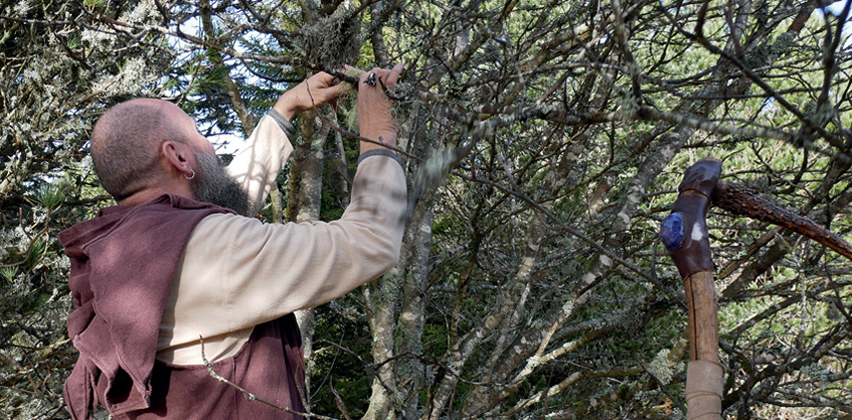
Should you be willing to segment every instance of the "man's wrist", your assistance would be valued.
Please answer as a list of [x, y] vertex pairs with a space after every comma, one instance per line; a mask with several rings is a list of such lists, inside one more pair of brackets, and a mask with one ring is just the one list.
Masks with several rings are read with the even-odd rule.
[[373, 141], [360, 140], [360, 152], [363, 153], [370, 150], [379, 149], [387, 149], [387, 146], [392, 147], [396, 147], [396, 133], [391, 131], [389, 132], [384, 132], [369, 134], [362, 134], [362, 137]]
[[365, 159], [372, 156], [386, 156], [391, 158], [404, 168], [404, 166], [401, 160], [395, 152], [389, 149], [385, 148], [381, 148], [377, 149], [373, 149], [365, 152], [360, 153], [357, 163], [360, 164]]
[[290, 123], [290, 119], [283, 115], [277, 110], [274, 107], [267, 112], [267, 115], [273, 119], [287, 136], [288, 138], [292, 138], [295, 133], [295, 127]]
[[274, 110], [289, 121], [291, 121], [296, 115], [300, 113], [298, 110], [288, 104], [285, 105], [278, 103], [272, 108]]
[[298, 94], [294, 91], [299, 88], [297, 87], [287, 91], [279, 97], [273, 108], [275, 110], [289, 121], [291, 121], [295, 116], [303, 111], [303, 110], [294, 105], [298, 99]]

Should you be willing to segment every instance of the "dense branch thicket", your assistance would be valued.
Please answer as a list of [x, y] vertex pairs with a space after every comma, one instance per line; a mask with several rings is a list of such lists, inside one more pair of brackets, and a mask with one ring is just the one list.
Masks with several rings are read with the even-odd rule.
[[[60, 387], [77, 354], [65, 334], [64, 319], [70, 309], [67, 267], [55, 234], [112, 203], [94, 177], [86, 143], [93, 121], [109, 106], [135, 96], [171, 98], [198, 120], [203, 133], [245, 135], [280, 92], [317, 70], [338, 72], [345, 62], [364, 69], [405, 61], [403, 80], [393, 93], [412, 197], [402, 256], [395, 270], [357, 292], [302, 316], [309, 361], [311, 411], [328, 416], [371, 419], [512, 418], [683, 418], [686, 348], [682, 282], [658, 240], [659, 223], [668, 212], [684, 169], [703, 156], [723, 159], [723, 180], [735, 181], [847, 238], [851, 227], [852, 178], [852, 44], [843, 29], [851, 3], [768, 0], [622, 2], [610, 1], [286, 1], [230, 2], [136, 1], [3, 1], [0, 7], [0, 108], [0, 278], [0, 414], [8, 419], [65, 418]], [[714, 210], [709, 218], [720, 302], [720, 344], [726, 372], [725, 409], [729, 418], [844, 418], [852, 415], [852, 304], [852, 264], [822, 246], [783, 229]], [[295, 155], [259, 217], [274, 223], [339, 216], [347, 202], [348, 180], [358, 151], [353, 96], [336, 108], [324, 107], [300, 116]]]

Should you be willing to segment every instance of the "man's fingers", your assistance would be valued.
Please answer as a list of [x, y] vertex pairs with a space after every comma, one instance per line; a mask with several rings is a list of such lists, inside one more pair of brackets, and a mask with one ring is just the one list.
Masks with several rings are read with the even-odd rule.
[[337, 83], [339, 84], [333, 86], [331, 89], [333, 89], [333, 96], [337, 97], [342, 95], [350, 91], [351, 87], [351, 85], [347, 83]]
[[400, 74], [403, 69], [403, 63], [401, 62], [395, 65], [390, 72], [386, 79], [386, 87], [394, 87], [397, 82]]
[[305, 85], [311, 98], [312, 105], [318, 106], [344, 94], [349, 91], [350, 87], [347, 83], [335, 83], [335, 77], [329, 73], [323, 72], [318, 72], [310, 78]]
[[[384, 87], [393, 87], [397, 82], [403, 68], [403, 63], [398, 63], [390, 70], [375, 67], [368, 72], [361, 72], [359, 79], [359, 83], [366, 83], [372, 86], [376, 86], [378, 80]], [[354, 69], [352, 68], [347, 66], [347, 69]]]
[[311, 77], [317, 80], [319, 82], [326, 86], [330, 86], [333, 84], [334, 80], [334, 76], [328, 73], [324, 72], [318, 72], [313, 76]]
[[349, 76], [355, 78], [360, 79], [360, 78], [365, 72], [362, 70], [351, 66], [347, 64], [344, 64], [344, 73]]

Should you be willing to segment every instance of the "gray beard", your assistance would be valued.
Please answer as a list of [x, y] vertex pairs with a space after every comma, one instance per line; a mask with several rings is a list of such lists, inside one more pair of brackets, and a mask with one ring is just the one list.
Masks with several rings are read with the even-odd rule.
[[198, 166], [197, 177], [189, 184], [196, 200], [210, 203], [233, 210], [242, 216], [249, 216], [249, 201], [247, 192], [227, 173], [224, 165], [220, 164], [218, 157], [202, 152], [196, 152], [195, 155]]

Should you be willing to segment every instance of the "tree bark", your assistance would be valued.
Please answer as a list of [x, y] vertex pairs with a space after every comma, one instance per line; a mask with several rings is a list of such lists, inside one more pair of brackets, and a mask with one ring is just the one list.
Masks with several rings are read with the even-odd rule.
[[[299, 178], [298, 209], [296, 219], [296, 223], [319, 221], [321, 211], [323, 178], [324, 150], [324, 142], [330, 127], [324, 124], [318, 133], [313, 130], [316, 119], [315, 112], [305, 112], [300, 119], [299, 124], [302, 141], [298, 148], [301, 159]], [[306, 368], [306, 394], [310, 396], [311, 384], [311, 375], [313, 368], [313, 337], [316, 324], [315, 315], [315, 308], [309, 308], [295, 313], [301, 331], [304, 357]]]

